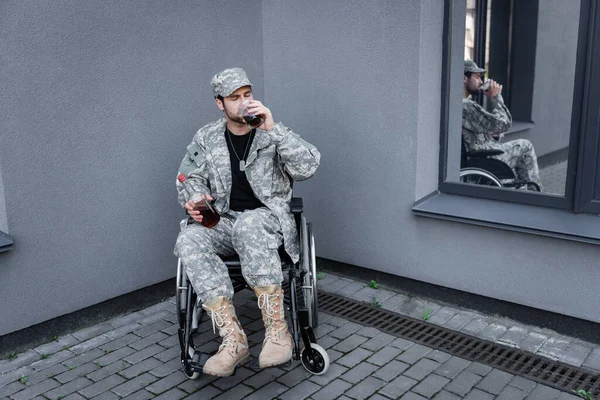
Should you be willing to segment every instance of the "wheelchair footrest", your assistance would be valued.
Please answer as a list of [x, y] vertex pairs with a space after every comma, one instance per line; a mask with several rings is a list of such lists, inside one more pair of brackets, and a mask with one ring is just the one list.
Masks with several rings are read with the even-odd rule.
[[202, 372], [206, 361], [214, 354], [196, 352], [190, 362], [190, 369], [194, 372]]

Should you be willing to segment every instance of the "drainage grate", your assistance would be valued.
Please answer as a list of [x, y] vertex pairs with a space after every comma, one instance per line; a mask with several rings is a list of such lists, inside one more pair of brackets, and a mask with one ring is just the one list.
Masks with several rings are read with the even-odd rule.
[[600, 395], [600, 375], [588, 370], [552, 360], [524, 351], [481, 339], [390, 311], [381, 309], [334, 294], [319, 292], [319, 310], [367, 326], [375, 328], [383, 332], [415, 342], [473, 361], [479, 362], [515, 375], [519, 375], [523, 377], [554, 388], [571, 393], [571, 390], [585, 390], [595, 396]]

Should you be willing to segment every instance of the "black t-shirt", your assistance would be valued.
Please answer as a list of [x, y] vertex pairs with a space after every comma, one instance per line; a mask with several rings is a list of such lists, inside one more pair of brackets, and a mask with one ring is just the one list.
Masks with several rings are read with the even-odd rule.
[[237, 211], [252, 210], [263, 206], [263, 204], [258, 200], [254, 194], [246, 176], [245, 172], [240, 170], [239, 160], [246, 160], [250, 150], [255, 133], [254, 129], [247, 134], [243, 135], [237, 135], [231, 134], [226, 128], [225, 133], [225, 138], [229, 151], [231, 165], [232, 179], [232, 187], [230, 199], [230, 209]]

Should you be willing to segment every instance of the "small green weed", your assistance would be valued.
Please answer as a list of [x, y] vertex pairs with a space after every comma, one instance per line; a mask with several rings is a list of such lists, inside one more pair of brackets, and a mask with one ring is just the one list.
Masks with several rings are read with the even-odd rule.
[[41, 360], [44, 360], [49, 358], [49, 355], [47, 354], [41, 354], [40, 357]]
[[19, 382], [23, 383], [21, 384], [26, 384], [28, 379], [26, 376], [22, 376], [19, 378]]
[[73, 367], [72, 366], [68, 366], [67, 368], [69, 371], [73, 369]]
[[407, 296], [409, 300], [413, 298], [415, 296], [411, 293], [413, 292], [409, 292], [408, 291]]
[[317, 275], [317, 280], [321, 280], [325, 277], [325, 273], [323, 272], [318, 272]]
[[429, 321], [430, 315], [430, 310], [428, 309], [426, 309], [422, 316], [423, 320], [427, 321], [428, 319]]
[[16, 358], [17, 358], [17, 353], [15, 352], [11, 353], [8, 356], [8, 360], [12, 360]]
[[375, 289], [378, 289], [380, 285], [374, 280], [371, 280], [368, 285], [368, 287]]
[[58, 341], [58, 336], [53, 336], [52, 339], [52, 341]]
[[382, 308], [382, 306], [380, 302], [374, 297], [372, 297], [372, 302], [371, 304], [377, 308]]
[[589, 392], [582, 389], [576, 391], [574, 390], [571, 391], [578, 396], [587, 400], [593, 400], [592, 394]]

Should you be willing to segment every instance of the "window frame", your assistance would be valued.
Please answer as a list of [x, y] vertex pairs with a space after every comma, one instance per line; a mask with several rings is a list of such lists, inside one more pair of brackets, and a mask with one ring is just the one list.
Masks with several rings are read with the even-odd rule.
[[[577, 176], [577, 171], [590, 164], [590, 159], [584, 159], [585, 143], [598, 138], [592, 133], [591, 140], [585, 129], [590, 127], [590, 121], [585, 120], [595, 117], [587, 111], [591, 92], [600, 90], [600, 80], [592, 81], [591, 69], [597, 57], [593, 58], [594, 37], [599, 35], [600, 26], [593, 24], [593, 19], [598, 20], [598, 8], [592, 0], [581, 0], [574, 88], [565, 193], [564, 196], [545, 193], [538, 193], [473, 185], [447, 180], [451, 95], [455, 94], [450, 86], [454, 75], [458, 76], [457, 66], [452, 65], [453, 58], [452, 49], [456, 48], [455, 37], [463, 38], [461, 48], [464, 48], [464, 20], [457, 21], [457, 6], [467, 5], [465, 0], [444, 0], [444, 27], [441, 90], [441, 112], [439, 174], [438, 188], [443, 193], [467, 196], [567, 210], [576, 212], [584, 210], [579, 200], [586, 198], [585, 190], [581, 191], [589, 182], [585, 173]], [[588, 86], [592, 83], [596, 83], [594, 89]], [[593, 28], [596, 35], [590, 36]], [[460, 60], [465, 57], [461, 53]]]

